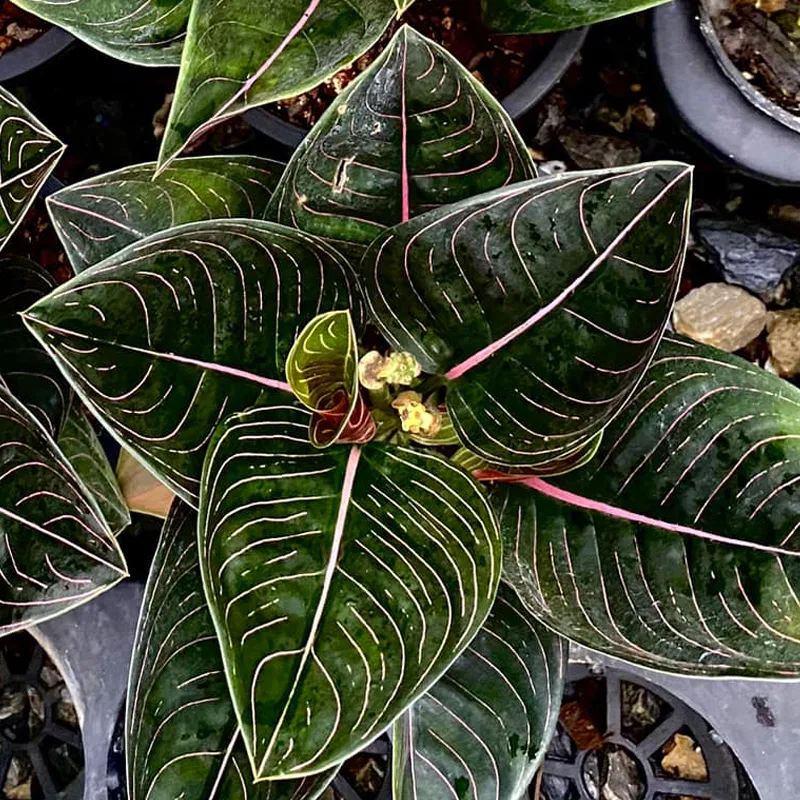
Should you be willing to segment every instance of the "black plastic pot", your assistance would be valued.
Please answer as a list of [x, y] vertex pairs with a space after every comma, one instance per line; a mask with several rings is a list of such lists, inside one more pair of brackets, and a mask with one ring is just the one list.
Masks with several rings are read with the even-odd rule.
[[57, 27], [51, 27], [39, 37], [4, 54], [0, 58], [0, 83], [6, 82], [40, 66], [58, 55], [75, 42], [75, 38], [69, 32]]
[[[559, 34], [550, 51], [530, 76], [503, 101], [503, 106], [512, 118], [516, 120], [525, 114], [555, 86], [578, 55], [588, 34], [588, 27]], [[260, 132], [288, 147], [295, 148], [300, 144], [307, 134], [307, 130], [286, 121], [271, 111], [266, 106], [248, 111], [244, 116], [248, 123]]]
[[653, 41], [654, 55], [670, 100], [678, 117], [693, 137], [714, 156], [735, 170], [774, 184], [800, 185], [800, 121], [759, 93], [744, 79], [728, 58], [717, 39], [711, 23], [700, 11], [696, 0], [674, 0], [654, 10], [653, 19]]

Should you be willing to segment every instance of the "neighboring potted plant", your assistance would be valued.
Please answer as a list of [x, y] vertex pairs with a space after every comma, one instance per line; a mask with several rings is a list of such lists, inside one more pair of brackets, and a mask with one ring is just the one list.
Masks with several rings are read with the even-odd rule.
[[[104, 0], [83, 0], [55, 4], [46, 0], [16, 0], [18, 5], [66, 29], [102, 51], [131, 62], [151, 66], [181, 66], [175, 96], [162, 143], [159, 164], [161, 169], [216, 123], [266, 103], [304, 93], [357, 59], [378, 41], [392, 21], [410, 7], [414, 0], [370, 0], [357, 6], [347, 0], [259, 0], [255, 3], [241, 0], [168, 0], [162, 3], [143, 3], [133, 0], [109, 3]], [[570, 29], [654, 5], [662, 0], [604, 0], [588, 4], [583, 0], [527, 0], [522, 5], [514, 0], [481, 3], [488, 26], [496, 31], [536, 33]]]
[[784, 34], [767, 9], [778, 13], [781, 4], [759, 4], [746, 2], [729, 6], [727, 0], [678, 0], [658, 10], [653, 18], [654, 53], [669, 96], [681, 120], [710, 152], [735, 169], [771, 183], [794, 185], [800, 183], [800, 118], [792, 104], [800, 81], [798, 52], [792, 36]]

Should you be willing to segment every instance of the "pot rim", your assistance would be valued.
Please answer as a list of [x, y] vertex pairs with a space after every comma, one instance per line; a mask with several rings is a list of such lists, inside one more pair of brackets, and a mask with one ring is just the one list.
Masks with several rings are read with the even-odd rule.
[[762, 110], [749, 100], [719, 64], [700, 29], [696, 0], [675, 0], [655, 8], [652, 17], [652, 33], [653, 55], [670, 103], [680, 122], [695, 141], [725, 165], [736, 171], [775, 185], [800, 186], [800, 137], [797, 132]]
[[[520, 118], [543, 98], [559, 81], [578, 55], [587, 37], [589, 28], [585, 27], [557, 34], [552, 46], [542, 61], [524, 81], [502, 101], [502, 105], [513, 120]], [[262, 106], [246, 112], [243, 116], [250, 125], [261, 133], [292, 149], [296, 148], [304, 139], [309, 131], [285, 120], [270, 110], [268, 106]]]
[[699, 28], [711, 52], [721, 69], [736, 86], [746, 99], [760, 111], [770, 116], [779, 122], [800, 134], [800, 117], [777, 104], [765, 94], [760, 91], [745, 79], [741, 71], [731, 59], [721, 43], [714, 24], [703, 0], [697, 0]]
[[56, 26], [52, 26], [35, 39], [12, 50], [0, 57], [0, 83], [13, 79], [36, 68], [55, 57], [75, 42], [75, 37], [67, 31]]

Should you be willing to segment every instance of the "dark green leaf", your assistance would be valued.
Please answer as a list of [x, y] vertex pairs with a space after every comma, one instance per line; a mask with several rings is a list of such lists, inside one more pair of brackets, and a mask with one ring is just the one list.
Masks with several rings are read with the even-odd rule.
[[187, 223], [210, 219], [233, 218], [265, 219], [267, 203], [285, 165], [270, 160], [247, 156], [208, 156], [179, 160], [156, 177], [154, 163], [128, 167], [71, 185], [48, 197], [47, 204], [53, 223], [76, 273], [118, 252], [126, 246], [155, 233]]
[[203, 578], [235, 704], [255, 774], [264, 778], [302, 776], [331, 766], [364, 747], [434, 683], [472, 639], [491, 608], [499, 578], [500, 544], [496, 524], [480, 487], [468, 475], [437, 454], [374, 444], [316, 450], [307, 441], [308, 412], [287, 405], [234, 414], [216, 431], [204, 469], [199, 532]]
[[4, 246], [35, 198], [41, 186], [47, 178], [64, 152], [65, 146], [15, 98], [0, 86], [0, 249]]
[[370, 441], [375, 436], [376, 426], [360, 393], [357, 370], [358, 344], [349, 311], [330, 311], [311, 321], [296, 340], [288, 357], [286, 370], [287, 380], [297, 398], [314, 414], [310, 426], [310, 440], [316, 447], [326, 447], [334, 443], [358, 443]]
[[325, 238], [356, 261], [367, 247], [379, 234], [396, 224], [447, 203], [452, 203], [535, 176], [535, 169], [529, 153], [505, 111], [489, 93], [450, 53], [406, 26], [399, 31], [379, 59], [334, 102], [292, 158], [271, 203], [273, 215], [278, 221]]
[[109, 588], [127, 575], [124, 558], [115, 539], [105, 524], [96, 505], [84, 488], [70, 465], [41, 426], [13, 396], [0, 386], [0, 634], [37, 624], [86, 602]]
[[558, 31], [585, 26], [656, 6], [667, 0], [481, 0], [484, 20], [491, 29], [501, 33], [542, 33]]
[[375, 43], [397, 12], [394, 0], [276, 0], [194, 0], [176, 91], [159, 159], [163, 166], [216, 123], [252, 107], [303, 93], [351, 63]]
[[117, 534], [130, 524], [131, 520], [129, 511], [113, 470], [87, 414], [78, 402], [74, 402], [58, 439], [58, 445], [73, 467], [86, 488], [94, 497], [112, 533]]
[[668, 336], [627, 409], [606, 432], [600, 451], [588, 469], [552, 483], [534, 479], [531, 485], [497, 489], [493, 494], [506, 541], [505, 573], [540, 619], [569, 637], [592, 648], [662, 670], [709, 675], [800, 676], [800, 390], [739, 358]]
[[347, 266], [329, 247], [304, 234], [266, 221], [216, 221], [188, 225], [152, 236], [85, 271], [30, 309], [25, 320], [57, 361], [83, 399], [127, 448], [147, 467], [189, 503], [196, 502], [205, 449], [216, 425], [228, 414], [252, 406], [263, 392], [290, 391], [284, 381], [285, 359], [297, 335], [312, 318], [333, 308], [350, 308], [360, 326], [360, 304]]
[[71, 402], [71, 388], [52, 360], [26, 328], [19, 314], [36, 301], [48, 294], [56, 285], [49, 273], [33, 262], [20, 257], [7, 257], [0, 260], [0, 273], [2, 280], [0, 291], [0, 371], [9, 389], [36, 417], [52, 436], [58, 436]]
[[568, 651], [561, 640], [535, 622], [511, 589], [501, 585], [491, 614], [475, 639], [435, 686], [394, 724], [394, 800], [418, 800], [454, 798], [461, 800], [520, 800], [528, 797], [528, 789], [557, 725]]
[[585, 446], [624, 406], [651, 359], [666, 324], [679, 282], [687, 240], [692, 168], [680, 164], [664, 162], [606, 171], [572, 174], [519, 184], [423, 215], [393, 229], [374, 242], [360, 265], [373, 315], [394, 348], [413, 353], [427, 371], [448, 377], [447, 407], [462, 444], [491, 463], [520, 467], [535, 467], [572, 456]]
[[16, 5], [58, 26], [66, 29], [98, 50], [126, 61], [149, 66], [175, 66], [179, 64], [192, 0], [59, 0], [13, 0]]
[[166, 522], [151, 569], [137, 631], [129, 685], [126, 721], [126, 751], [130, 800], [173, 800], [179, 796], [185, 800], [311, 800], [319, 796], [336, 772], [305, 780], [254, 784], [227, 687], [219, 647], [203, 593], [198, 558], [195, 512], [176, 500]]

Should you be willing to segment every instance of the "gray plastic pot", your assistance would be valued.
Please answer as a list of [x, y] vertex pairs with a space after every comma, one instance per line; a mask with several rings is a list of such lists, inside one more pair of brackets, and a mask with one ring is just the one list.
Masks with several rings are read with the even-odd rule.
[[710, 21], [699, 13], [698, 0], [675, 0], [656, 9], [653, 14], [653, 52], [667, 93], [677, 115], [692, 136], [709, 152], [729, 167], [748, 175], [775, 184], [800, 185], [800, 121], [759, 93], [745, 80], [728, 58], [717, 39]]
[[[522, 84], [503, 100], [503, 106], [514, 120], [520, 118], [545, 96], [559, 81], [578, 55], [586, 39], [588, 27], [559, 34], [550, 51], [536, 69]], [[303, 141], [308, 131], [281, 118], [265, 106], [245, 112], [244, 117], [255, 129], [287, 147], [295, 148]]]
[[54, 26], [32, 41], [22, 45], [0, 56], [0, 83], [8, 81], [32, 70], [51, 60], [68, 48], [76, 41], [72, 34], [60, 28]]
[[762, 800], [779, 800], [800, 797], [800, 760], [797, 755], [800, 744], [800, 681], [771, 681], [742, 679], [692, 678], [666, 674], [636, 666], [573, 646], [571, 653], [571, 662], [587, 665], [594, 671], [601, 673], [607, 670], [617, 674], [625, 674], [640, 678], [643, 683], [665, 690], [706, 720], [716, 734], [735, 754]]
[[107, 800], [108, 755], [118, 715], [127, 687], [130, 659], [137, 620], [143, 596], [143, 585], [127, 580], [74, 610], [30, 630], [32, 634], [50, 656], [63, 677], [75, 704], [81, 730], [85, 762], [83, 800]]

